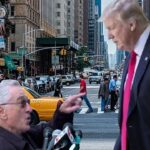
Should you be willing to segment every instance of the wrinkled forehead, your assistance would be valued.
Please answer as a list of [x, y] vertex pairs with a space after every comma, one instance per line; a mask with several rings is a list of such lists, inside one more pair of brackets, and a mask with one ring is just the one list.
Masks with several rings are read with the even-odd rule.
[[9, 89], [10, 96], [10, 100], [11, 102], [14, 101], [12, 102], [16, 101], [18, 101], [16, 100], [22, 97], [26, 97], [24, 93], [22, 88], [19, 86], [13, 86], [13, 87]]

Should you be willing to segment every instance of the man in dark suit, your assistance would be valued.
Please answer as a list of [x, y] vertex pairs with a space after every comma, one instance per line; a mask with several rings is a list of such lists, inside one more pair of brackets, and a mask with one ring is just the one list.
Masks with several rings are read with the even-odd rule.
[[113, 42], [117, 44], [117, 49], [122, 50], [127, 50], [130, 54], [126, 60], [122, 79], [122, 83], [120, 93], [120, 106], [119, 121], [120, 133], [114, 148], [116, 150], [150, 150], [150, 25], [149, 21], [142, 11], [141, 7], [136, 0], [113, 0], [105, 9], [102, 16], [102, 21], [103, 19], [105, 25], [108, 30], [108, 34], [109, 38], [113, 40]]

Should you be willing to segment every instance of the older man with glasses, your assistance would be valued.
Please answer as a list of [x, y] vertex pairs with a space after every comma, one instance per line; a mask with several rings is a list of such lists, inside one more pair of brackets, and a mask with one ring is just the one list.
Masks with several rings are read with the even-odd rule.
[[85, 93], [83, 93], [69, 97], [65, 102], [58, 107], [54, 116], [53, 121], [46, 123], [41, 124], [34, 126], [30, 127], [30, 114], [32, 110], [31, 106], [29, 105], [29, 101], [25, 95], [21, 87], [17, 81], [13, 80], [8, 80], [8, 82], [1, 82], [0, 85], [0, 146], [2, 150], [32, 150], [42, 148], [43, 142], [43, 131], [46, 127], [50, 127], [53, 129], [62, 128], [63, 124], [68, 121], [70, 113], [71, 113], [78, 109], [81, 105], [81, 99], [78, 99]]

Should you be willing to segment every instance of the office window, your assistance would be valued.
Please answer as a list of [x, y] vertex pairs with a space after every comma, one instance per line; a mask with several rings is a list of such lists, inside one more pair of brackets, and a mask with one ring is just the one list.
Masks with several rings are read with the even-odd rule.
[[15, 33], [16, 29], [16, 25], [14, 23], [11, 27], [11, 33]]
[[56, 23], [57, 26], [61, 26], [59, 25], [61, 24], [59, 20], [57, 20]]
[[11, 16], [14, 16], [15, 14], [15, 6], [11, 6]]
[[59, 3], [57, 3], [56, 6], [56, 8], [61, 8], [61, 4]]
[[57, 29], [57, 34], [60, 34], [61, 33], [60, 29]]
[[56, 12], [56, 17], [60, 17], [60, 12]]
[[11, 51], [15, 51], [15, 42], [11, 42]]

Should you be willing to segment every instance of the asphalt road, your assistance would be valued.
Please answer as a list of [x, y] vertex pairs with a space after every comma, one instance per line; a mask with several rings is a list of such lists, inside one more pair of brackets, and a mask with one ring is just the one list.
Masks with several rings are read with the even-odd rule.
[[[83, 150], [113, 150], [113, 147], [115, 143], [115, 141], [119, 132], [118, 125], [118, 113], [112, 112], [107, 112], [102, 114], [98, 113], [100, 106], [100, 100], [97, 98], [99, 85], [95, 84], [91, 84], [90, 86], [87, 82], [87, 89], [88, 97], [90, 101], [93, 108], [94, 108], [94, 112], [92, 113], [86, 113], [87, 107], [85, 103], [83, 101], [83, 104], [81, 108], [78, 112], [79, 113], [75, 113], [74, 118], [74, 128], [82, 130], [83, 134], [83, 137], [81, 141], [80, 149]], [[75, 94], [79, 92], [79, 83], [77, 83], [70, 86], [64, 86], [62, 90], [63, 96], [66, 98], [71, 95]]]

